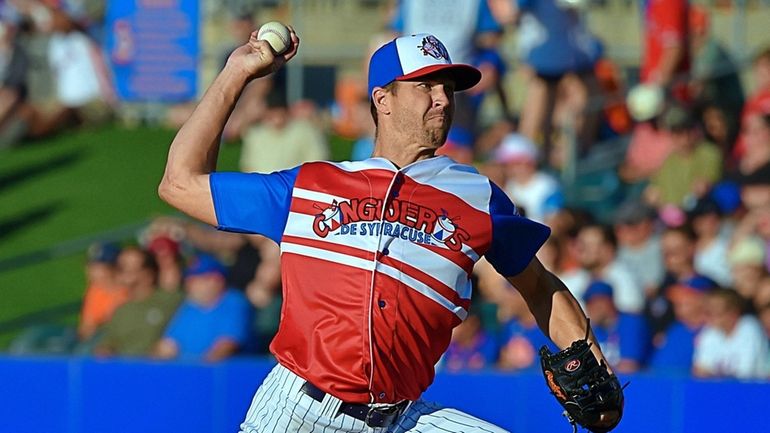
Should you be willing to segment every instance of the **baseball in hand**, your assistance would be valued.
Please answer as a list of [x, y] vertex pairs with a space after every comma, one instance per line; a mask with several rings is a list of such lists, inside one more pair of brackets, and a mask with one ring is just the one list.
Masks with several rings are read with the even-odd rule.
[[277, 21], [272, 21], [266, 23], [260, 27], [257, 35], [257, 39], [267, 41], [276, 54], [281, 54], [288, 50], [291, 45], [291, 38], [289, 30], [285, 25]]

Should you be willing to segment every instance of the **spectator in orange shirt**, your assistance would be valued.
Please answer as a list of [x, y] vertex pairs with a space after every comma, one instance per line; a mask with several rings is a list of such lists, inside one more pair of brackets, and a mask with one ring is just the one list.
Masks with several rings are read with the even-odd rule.
[[88, 261], [86, 267], [87, 286], [81, 313], [81, 319], [78, 329], [78, 336], [81, 341], [87, 341], [92, 339], [103, 325], [110, 319], [115, 309], [128, 299], [128, 290], [118, 284], [115, 280], [115, 264], [120, 251], [118, 247], [112, 244], [95, 244], [88, 248]]

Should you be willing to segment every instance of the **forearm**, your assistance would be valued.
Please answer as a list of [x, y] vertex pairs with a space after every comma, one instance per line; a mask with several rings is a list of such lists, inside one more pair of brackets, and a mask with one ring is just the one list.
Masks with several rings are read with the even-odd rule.
[[217, 362], [229, 357], [237, 353], [239, 346], [237, 342], [229, 338], [221, 338], [215, 342], [211, 349], [205, 355], [205, 360], [211, 362]]
[[664, 49], [661, 58], [659, 66], [653, 76], [653, 80], [660, 85], [665, 87], [678, 77], [674, 76], [677, 68], [682, 59], [684, 52], [682, 45], [674, 45]]
[[190, 117], [179, 130], [171, 145], [164, 174], [158, 189], [160, 197], [169, 204], [195, 218], [211, 225], [217, 225], [209, 184], [209, 174], [215, 170], [222, 130], [248, 78], [226, 67], [220, 74], [208, 90]]
[[247, 77], [235, 72], [232, 68], [225, 67], [212, 84], [190, 117], [178, 132], [170, 147], [166, 173], [184, 172], [194, 174], [207, 174], [215, 170], [221, 133], [246, 83]]
[[588, 325], [588, 321], [582, 309], [577, 301], [560, 279], [544, 268], [538, 261], [534, 260], [522, 274], [508, 279], [522, 294], [543, 333], [548, 337], [560, 348], [566, 348], [576, 341], [587, 337], [593, 343], [592, 350], [598, 359], [604, 359], [598, 344]]

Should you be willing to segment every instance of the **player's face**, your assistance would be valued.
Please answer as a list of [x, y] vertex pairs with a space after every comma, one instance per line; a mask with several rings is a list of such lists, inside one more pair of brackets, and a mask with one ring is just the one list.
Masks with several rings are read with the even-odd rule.
[[396, 82], [397, 89], [394, 93], [393, 117], [396, 128], [402, 133], [412, 136], [412, 140], [436, 148], [444, 144], [453, 119], [454, 109], [454, 81], [442, 75], [423, 78], [419, 81]]

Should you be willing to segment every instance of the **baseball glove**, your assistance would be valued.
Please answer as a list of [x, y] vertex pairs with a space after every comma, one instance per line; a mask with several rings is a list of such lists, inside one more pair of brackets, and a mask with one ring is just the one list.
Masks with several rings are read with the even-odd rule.
[[[612, 430], [619, 422], [622, 415], [624, 403], [623, 391], [626, 386], [621, 386], [616, 376], [608, 372], [604, 360], [599, 364], [591, 350], [591, 344], [585, 339], [573, 342], [571, 346], [554, 354], [545, 345], [540, 349], [541, 363], [546, 382], [552, 393], [565, 410], [564, 415], [572, 425], [574, 432], [577, 432], [577, 424], [595, 433], [603, 433]], [[609, 424], [605, 421], [600, 422], [600, 415], [604, 412], [617, 412], [617, 418]]]

